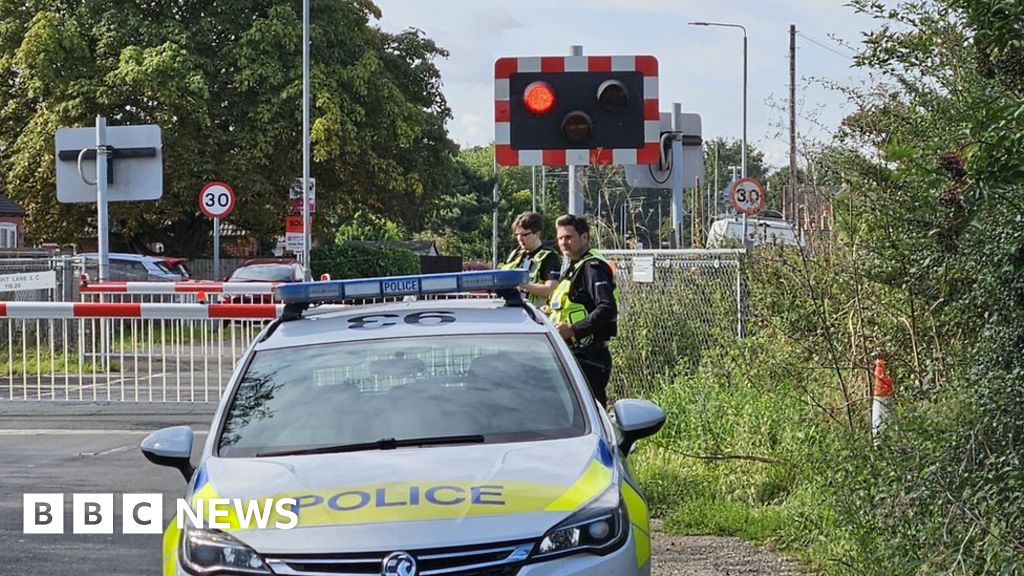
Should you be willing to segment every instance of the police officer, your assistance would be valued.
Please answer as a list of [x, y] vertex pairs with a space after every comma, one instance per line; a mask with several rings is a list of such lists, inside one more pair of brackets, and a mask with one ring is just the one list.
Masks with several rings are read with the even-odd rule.
[[527, 211], [517, 216], [512, 225], [512, 230], [519, 246], [511, 252], [505, 262], [499, 268], [504, 269], [515, 269], [522, 268], [530, 271], [530, 281], [519, 287], [526, 297], [537, 307], [544, 306], [558, 283], [560, 275], [560, 260], [557, 253], [542, 248], [542, 217], [539, 213]]
[[559, 283], [550, 297], [548, 313], [558, 332], [569, 344], [586, 377], [597, 402], [606, 407], [607, 403], [606, 390], [612, 367], [611, 355], [607, 347], [608, 340], [617, 334], [617, 291], [611, 266], [602, 256], [589, 246], [589, 225], [584, 218], [573, 215], [563, 215], [556, 220], [557, 243], [566, 261]]

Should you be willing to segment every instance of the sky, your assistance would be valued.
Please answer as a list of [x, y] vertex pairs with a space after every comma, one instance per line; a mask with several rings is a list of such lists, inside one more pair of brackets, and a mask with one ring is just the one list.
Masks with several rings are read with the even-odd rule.
[[503, 56], [558, 56], [570, 54], [570, 45], [582, 45], [584, 55], [620, 55], [651, 54], [659, 59], [660, 110], [671, 111], [673, 102], [681, 102], [683, 111], [701, 114], [703, 138], [741, 139], [743, 124], [743, 32], [737, 28], [689, 26], [690, 21], [733, 23], [747, 27], [747, 143], [765, 153], [767, 163], [777, 168], [788, 164], [789, 25], [797, 26], [797, 69], [798, 131], [803, 139], [824, 140], [850, 110], [843, 96], [820, 81], [856, 86], [868, 80], [867, 72], [852, 67], [853, 48], [861, 43], [864, 31], [876, 28], [878, 23], [846, 6], [843, 0], [374, 0], [383, 13], [379, 26], [390, 33], [416, 27], [450, 52], [450, 57], [438, 61], [444, 92], [455, 118], [448, 124], [451, 138], [462, 146], [486, 145], [494, 139], [493, 63]]

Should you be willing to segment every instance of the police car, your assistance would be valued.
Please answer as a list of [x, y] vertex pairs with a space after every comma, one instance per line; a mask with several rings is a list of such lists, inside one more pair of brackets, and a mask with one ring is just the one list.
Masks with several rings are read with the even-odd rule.
[[[597, 406], [569, 349], [542, 313], [521, 299], [515, 287], [526, 281], [526, 271], [513, 270], [290, 284], [277, 288], [286, 312], [261, 333], [236, 368], [216, 414], [197, 467], [191, 463], [192, 431], [184, 426], [152, 432], [141, 445], [150, 461], [180, 469], [189, 482], [185, 500], [233, 499], [250, 502], [286, 501], [295, 521], [290, 525], [245, 526], [232, 514], [229, 528], [172, 521], [164, 536], [164, 576], [241, 574], [435, 576], [649, 575], [651, 555], [648, 508], [626, 461], [635, 441], [655, 433], [665, 421], [664, 411], [646, 400], [619, 400], [610, 414]], [[318, 311], [319, 304], [404, 295], [403, 301]], [[489, 291], [498, 297], [423, 300], [427, 295]]]

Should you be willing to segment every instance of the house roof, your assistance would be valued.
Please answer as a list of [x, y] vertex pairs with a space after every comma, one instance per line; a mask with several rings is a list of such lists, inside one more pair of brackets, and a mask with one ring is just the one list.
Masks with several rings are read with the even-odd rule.
[[0, 193], [0, 216], [25, 216], [26, 213], [25, 209], [4, 195]]

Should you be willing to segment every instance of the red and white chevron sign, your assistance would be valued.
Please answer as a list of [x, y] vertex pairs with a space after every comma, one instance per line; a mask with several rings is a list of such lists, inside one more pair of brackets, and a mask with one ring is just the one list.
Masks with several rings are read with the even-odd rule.
[[[495, 151], [497, 164], [505, 166], [560, 165], [622, 165], [655, 164], [660, 161], [660, 120], [658, 96], [658, 62], [654, 56], [644, 55], [622, 56], [583, 56], [510, 57], [500, 58], [495, 63]], [[642, 92], [643, 146], [636, 148], [576, 148], [571, 146], [543, 149], [512, 149], [512, 89], [510, 79], [514, 73], [557, 73], [591, 72], [596, 73], [639, 72], [642, 80]]]

